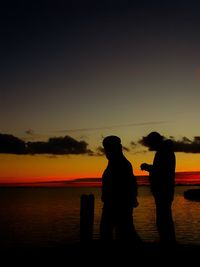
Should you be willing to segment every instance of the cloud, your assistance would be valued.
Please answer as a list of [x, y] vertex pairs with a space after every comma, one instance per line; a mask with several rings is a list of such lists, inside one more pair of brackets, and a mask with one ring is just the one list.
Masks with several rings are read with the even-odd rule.
[[26, 134], [31, 136], [35, 135], [35, 134], [34, 130], [30, 129], [29, 129], [25, 131]]
[[37, 141], [39, 142], [28, 142], [27, 144], [27, 148], [30, 154], [49, 154], [58, 155], [77, 154], [92, 154], [92, 151], [87, 148], [88, 144], [84, 141], [78, 141], [73, 138], [69, 136], [64, 136], [66, 137], [59, 137], [49, 138], [47, 142]]
[[96, 156], [104, 156], [105, 154], [104, 148], [101, 146], [100, 146], [96, 149], [97, 153], [96, 151]]
[[93, 155], [93, 153], [89, 148], [88, 150], [88, 145], [89, 144], [84, 141], [78, 141], [73, 138], [69, 136], [49, 138], [48, 141], [41, 141], [27, 142], [27, 143], [12, 135], [4, 134], [0, 134], [0, 153], [13, 154], [44, 154], [57, 155], [80, 154], [84, 154]]
[[26, 145], [26, 143], [18, 138], [12, 135], [6, 134], [0, 134], [0, 153], [13, 154], [27, 154]]
[[74, 132], [83, 132], [103, 130], [105, 129], [106, 130], [118, 128], [131, 127], [136, 126], [140, 126], [151, 125], [164, 124], [168, 122], [166, 121], [152, 121], [148, 122], [142, 122], [126, 124], [119, 124], [115, 125], [105, 126], [90, 128], [83, 128], [69, 129], [56, 131], [61, 133], [64, 132], [69, 132], [67, 133]]
[[127, 152], [131, 151], [130, 150], [128, 147], [122, 146], [122, 149]]
[[133, 148], [137, 147], [137, 143], [133, 141], [132, 140], [130, 144], [132, 148]]
[[[96, 156], [104, 156], [105, 154], [104, 148], [101, 146], [99, 146], [96, 150], [97, 152], [93, 154]], [[123, 151], [129, 152], [130, 150], [130, 149], [124, 146], [122, 146]]]
[[[104, 150], [101, 146], [97, 148], [96, 152], [94, 152], [88, 148], [88, 143], [84, 141], [79, 141], [71, 137], [72, 136], [56, 137], [50, 138], [46, 141], [32, 141], [26, 142], [12, 135], [8, 134], [0, 134], [0, 154], [19, 154], [24, 155], [29, 154], [33, 155], [38, 154], [61, 155], [66, 155], [75, 154], [73, 155], [83, 154], [93, 156], [104, 156]], [[173, 143], [175, 152], [192, 153], [200, 153], [200, 136], [195, 136], [192, 140], [186, 137], [182, 137], [180, 140], [176, 140], [173, 136], [168, 137]], [[143, 137], [137, 142], [131, 142], [131, 149], [137, 149], [138, 145], [149, 147], [145, 143], [145, 137]], [[130, 151], [128, 147], [123, 147], [123, 151]], [[137, 152], [143, 153], [144, 151]]]
[[[200, 136], [196, 136], [191, 140], [187, 137], [183, 137], [179, 140], [175, 140], [175, 138], [171, 136], [169, 139], [173, 142], [174, 151], [176, 152], [191, 153], [200, 153]], [[144, 146], [148, 147], [148, 146], [145, 141], [146, 139], [146, 137], [141, 137], [143, 138], [139, 140], [138, 143]], [[164, 138], [166, 139], [165, 136]]]
[[177, 141], [173, 139], [174, 145], [175, 152], [179, 152], [192, 153], [200, 153], [200, 136], [197, 136], [193, 138], [193, 140], [188, 139], [187, 137], [183, 137], [182, 139]]

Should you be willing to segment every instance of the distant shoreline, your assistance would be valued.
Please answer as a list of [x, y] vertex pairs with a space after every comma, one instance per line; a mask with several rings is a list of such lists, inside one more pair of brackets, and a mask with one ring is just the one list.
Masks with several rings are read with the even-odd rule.
[[[91, 183], [87, 182], [77, 183], [71, 183], [67, 184], [64, 182], [63, 184], [59, 183], [57, 185], [56, 181], [55, 183], [44, 182], [46, 183], [29, 183], [25, 184], [20, 183], [16, 184], [0, 184], [0, 189], [3, 188], [71, 188], [90, 187], [95, 187], [99, 188], [101, 187], [101, 183]], [[195, 184], [189, 183], [179, 183], [174, 186], [200, 186], [200, 183]], [[139, 188], [141, 186], [145, 186], [149, 187], [151, 185], [147, 184], [138, 184]]]
[[[49, 181], [48, 180], [39, 182], [25, 182], [5, 183], [0, 183], [0, 188], [5, 187], [100, 187], [101, 185], [101, 178], [86, 178], [82, 177], [84, 178], [78, 178], [67, 180], [69, 179], [63, 180], [57, 180]], [[200, 186], [200, 172], [177, 172], [176, 175], [176, 186]], [[143, 175], [136, 175], [138, 186], [149, 186], [149, 179], [147, 175], [141, 176]]]

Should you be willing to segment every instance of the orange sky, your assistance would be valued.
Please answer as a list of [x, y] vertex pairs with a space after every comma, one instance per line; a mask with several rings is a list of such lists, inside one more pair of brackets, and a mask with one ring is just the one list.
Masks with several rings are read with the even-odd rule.
[[[35, 156], [25, 155], [18, 155], [0, 154], [0, 183], [32, 182], [53, 181], [64, 180], [64, 181], [76, 178], [85, 178], [90, 177], [92, 178], [101, 177], [103, 171], [107, 164], [107, 159], [103, 156], [72, 155], [70, 156], [59, 156], [39, 155]], [[200, 171], [200, 154], [176, 153], [177, 164], [176, 171], [179, 172], [188, 171], [186, 172]], [[136, 175], [146, 175], [147, 173], [139, 171], [141, 162], [146, 162], [151, 163], [155, 152], [150, 152], [134, 154], [127, 151], [125, 154], [132, 164], [134, 173]]]

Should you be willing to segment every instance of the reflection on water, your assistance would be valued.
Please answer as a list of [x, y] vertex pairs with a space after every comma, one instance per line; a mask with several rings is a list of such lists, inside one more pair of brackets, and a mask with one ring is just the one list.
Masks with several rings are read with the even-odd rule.
[[[183, 191], [188, 188], [177, 187], [176, 190], [176, 196], [173, 208], [174, 212], [175, 221], [177, 236], [178, 241], [181, 243], [191, 243], [200, 244], [200, 202], [186, 200], [183, 196]], [[190, 188], [194, 188], [196, 187], [192, 187]]]
[[[79, 227], [80, 197], [82, 193], [89, 194], [93, 193], [95, 196], [95, 209], [94, 232], [94, 238], [98, 238], [99, 230], [99, 223], [102, 205], [100, 198], [101, 191], [98, 187], [89, 188], [84, 187], [80, 188], [0, 188], [0, 215], [0, 246], [7, 246], [17, 245], [26, 246], [49, 246], [57, 244], [70, 243], [79, 240]], [[190, 187], [186, 186], [177, 186], [175, 199], [173, 207], [173, 211], [176, 230], [177, 240], [180, 243], [189, 243], [200, 244], [200, 203], [185, 200], [183, 196], [183, 192]], [[139, 234], [144, 241], [158, 241], [158, 235], [155, 226], [155, 206], [148, 186], [139, 186], [139, 205], [134, 212], [134, 218], [135, 226]]]

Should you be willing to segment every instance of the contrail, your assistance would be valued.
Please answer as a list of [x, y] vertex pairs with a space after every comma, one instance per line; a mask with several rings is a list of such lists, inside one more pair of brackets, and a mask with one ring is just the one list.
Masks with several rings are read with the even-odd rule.
[[140, 126], [150, 125], [154, 125], [167, 123], [167, 121], [151, 121], [149, 122], [134, 123], [126, 124], [119, 124], [110, 126], [106, 126], [86, 128], [69, 129], [63, 130], [57, 130], [56, 132], [64, 133], [65, 132], [71, 133], [74, 132], [78, 132], [93, 131], [105, 129], [121, 128], [125, 127]]

